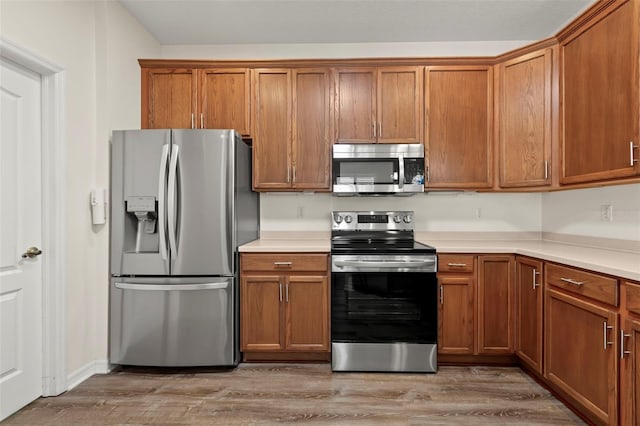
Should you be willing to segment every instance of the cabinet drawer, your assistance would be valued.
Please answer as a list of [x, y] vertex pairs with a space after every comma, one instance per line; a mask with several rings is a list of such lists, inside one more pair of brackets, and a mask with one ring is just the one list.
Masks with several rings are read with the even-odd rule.
[[248, 271], [279, 272], [300, 272], [315, 271], [326, 272], [328, 268], [328, 254], [312, 254], [266, 253], [264, 254], [241, 254], [241, 271]]
[[618, 283], [616, 279], [607, 277], [597, 274], [558, 265], [550, 264], [546, 264], [546, 279], [547, 283], [566, 290], [575, 293], [615, 306], [618, 306]]
[[626, 293], [626, 309], [631, 312], [640, 315], [640, 284], [625, 283]]
[[469, 255], [442, 254], [444, 255], [438, 255], [438, 272], [455, 272], [472, 273], [474, 270], [474, 255]]

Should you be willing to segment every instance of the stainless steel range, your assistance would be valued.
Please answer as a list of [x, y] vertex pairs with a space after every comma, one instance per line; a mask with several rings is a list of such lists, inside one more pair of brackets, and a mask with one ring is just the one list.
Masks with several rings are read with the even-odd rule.
[[331, 253], [332, 269], [331, 322], [332, 332], [332, 370], [339, 371], [435, 372], [437, 368], [437, 257], [435, 248], [414, 241], [414, 211], [337, 211], [332, 213], [332, 234]]

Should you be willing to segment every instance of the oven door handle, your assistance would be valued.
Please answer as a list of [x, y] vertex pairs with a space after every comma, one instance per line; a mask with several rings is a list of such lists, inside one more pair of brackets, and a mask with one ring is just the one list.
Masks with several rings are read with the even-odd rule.
[[435, 260], [406, 261], [356, 261], [334, 260], [334, 264], [339, 268], [350, 267], [371, 267], [373, 266], [379, 268], [418, 268], [435, 264]]

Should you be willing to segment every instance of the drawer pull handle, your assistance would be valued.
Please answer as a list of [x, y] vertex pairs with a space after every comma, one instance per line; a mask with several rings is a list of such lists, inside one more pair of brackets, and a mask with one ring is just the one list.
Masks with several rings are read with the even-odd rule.
[[278, 262], [274, 262], [272, 263], [276, 266], [292, 266], [292, 263], [294, 262], [288, 261], [282, 261]]
[[620, 330], [620, 348], [621, 346], [620, 355], [620, 359], [624, 359], [626, 354], [627, 355], [631, 355], [631, 351], [627, 350], [625, 350], [624, 344], [625, 338], [630, 337], [632, 336], [630, 334], [626, 334], [625, 335], [624, 330]]
[[613, 328], [613, 327], [608, 325], [607, 321], [604, 321], [603, 326], [603, 337], [604, 349], [606, 350], [608, 345], [613, 345], [613, 341], [608, 341], [608, 330], [614, 329]]
[[583, 286], [585, 282], [583, 281], [576, 281], [572, 279], [568, 278], [560, 278], [561, 281], [566, 282], [570, 284], [572, 284], [578, 287], [579, 287]]
[[448, 263], [447, 265], [451, 267], [465, 267], [468, 265], [465, 263]]

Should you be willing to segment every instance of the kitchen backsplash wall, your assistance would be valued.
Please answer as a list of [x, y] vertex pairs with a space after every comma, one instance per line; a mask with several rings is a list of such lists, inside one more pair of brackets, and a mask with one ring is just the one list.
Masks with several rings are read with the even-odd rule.
[[276, 193], [261, 193], [261, 231], [330, 231], [330, 213], [335, 210], [415, 210], [417, 231], [444, 232], [540, 232], [542, 226], [541, 195], [537, 193], [517, 194], [490, 194], [462, 192], [458, 193], [434, 193], [420, 194], [409, 197], [335, 197], [330, 194]]
[[551, 233], [626, 240], [640, 241], [640, 184], [630, 184], [613, 186], [564, 191], [546, 193], [542, 194], [542, 231]]

